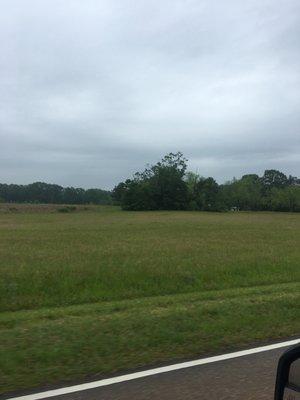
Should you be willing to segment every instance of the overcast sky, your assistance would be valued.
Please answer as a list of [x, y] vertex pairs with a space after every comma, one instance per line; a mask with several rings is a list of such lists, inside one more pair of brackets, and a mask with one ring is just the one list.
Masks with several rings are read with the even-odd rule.
[[264, 169], [275, 168], [292, 175], [300, 175], [300, 0], [294, 0], [105, 0], [1, 0], [0, 31], [0, 182], [27, 183], [38, 181], [85, 187], [111, 188], [148, 164], [156, 162], [167, 152], [181, 150], [189, 160], [189, 168], [205, 176], [213, 176], [220, 182], [249, 173], [262, 173]]

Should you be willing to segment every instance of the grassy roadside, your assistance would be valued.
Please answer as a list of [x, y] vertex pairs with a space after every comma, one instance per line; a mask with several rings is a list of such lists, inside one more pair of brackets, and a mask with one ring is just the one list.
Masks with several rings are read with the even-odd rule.
[[116, 208], [101, 207], [65, 214], [46, 208], [36, 210], [33, 205], [30, 210], [20, 207], [17, 211], [0, 213], [0, 392], [74, 379], [95, 374], [107, 374], [128, 369], [234, 349], [256, 342], [296, 335], [300, 333], [300, 254], [299, 249], [300, 227], [300, 214], [284, 213], [212, 213], [190, 212], [123, 212]]
[[236, 348], [261, 340], [276, 339], [297, 334], [300, 330], [300, 286], [296, 283], [274, 285], [172, 295], [130, 300], [107, 302], [34, 310], [3, 312], [0, 317], [0, 332], [1, 392], [70, 379], [80, 378], [92, 374], [107, 374], [113, 372], [181, 358], [200, 356], [204, 354]]

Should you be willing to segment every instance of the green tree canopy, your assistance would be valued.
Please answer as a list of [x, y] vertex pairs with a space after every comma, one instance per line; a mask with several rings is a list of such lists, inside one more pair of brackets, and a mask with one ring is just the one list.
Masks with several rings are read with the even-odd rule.
[[183, 179], [187, 168], [186, 161], [187, 161], [179, 151], [178, 153], [169, 153], [160, 161], [156, 164], [148, 167], [142, 172], [137, 172], [132, 180], [128, 180], [124, 183], [117, 185], [113, 191], [114, 195], [119, 199], [123, 208], [129, 210], [175, 210], [186, 209], [188, 202], [188, 189], [187, 184]]

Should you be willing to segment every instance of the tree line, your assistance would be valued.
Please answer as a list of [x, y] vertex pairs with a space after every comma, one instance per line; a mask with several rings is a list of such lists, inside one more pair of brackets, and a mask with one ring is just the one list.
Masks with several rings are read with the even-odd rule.
[[50, 184], [42, 182], [36, 182], [28, 185], [6, 184], [0, 184], [0, 202], [19, 203], [33, 203], [56, 204], [100, 204], [104, 205], [112, 203], [111, 192], [99, 189], [88, 189], [69, 187], [64, 187], [54, 184]]
[[42, 182], [36, 182], [28, 185], [6, 184], [0, 184], [0, 202], [17, 203], [70, 204], [118, 204], [125, 210], [192, 210], [207, 211], [250, 210], [256, 211], [263, 210], [300, 212], [300, 179], [273, 169], [266, 170], [262, 176], [255, 174], [248, 174], [220, 185], [211, 177], [206, 178], [193, 172], [187, 171], [187, 160], [182, 153], [168, 153], [160, 162], [146, 167], [144, 171], [136, 173], [132, 178], [118, 184], [111, 192], [100, 189], [87, 189], [61, 186]]
[[261, 177], [256, 174], [248, 174], [220, 185], [211, 177], [206, 178], [192, 172], [187, 171], [187, 160], [182, 153], [168, 153], [159, 163], [148, 167], [142, 172], [137, 172], [134, 177], [118, 184], [112, 191], [112, 199], [125, 210], [198, 210], [207, 211], [250, 210], [256, 211], [263, 210], [300, 212], [300, 179], [291, 175], [287, 177], [284, 173], [274, 169], [266, 170]]

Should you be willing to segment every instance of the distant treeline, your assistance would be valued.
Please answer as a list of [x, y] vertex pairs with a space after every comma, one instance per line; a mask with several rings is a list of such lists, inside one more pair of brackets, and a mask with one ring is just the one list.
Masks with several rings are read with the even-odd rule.
[[36, 182], [28, 185], [4, 184], [0, 184], [0, 202], [27, 203], [61, 204], [100, 204], [104, 205], [112, 203], [111, 192], [99, 189], [88, 189], [86, 190], [81, 188], [67, 187], [65, 188], [55, 184], [50, 184], [42, 182]]
[[136, 173], [133, 178], [120, 183], [113, 189], [112, 194], [114, 201], [119, 203], [124, 210], [199, 210], [208, 211], [249, 210], [289, 211], [300, 212], [300, 179], [292, 176], [287, 177], [284, 173], [274, 169], [266, 170], [261, 177], [255, 174], [248, 174], [239, 179], [235, 179], [220, 185], [211, 177], [205, 178], [192, 172], [187, 172], [187, 161], [181, 152], [167, 154], [160, 162], [147, 168], [142, 172]]
[[0, 184], [0, 202], [17, 203], [70, 204], [119, 204], [125, 210], [197, 210], [208, 211], [251, 210], [256, 211], [263, 210], [300, 212], [300, 179], [291, 175], [287, 176], [283, 173], [274, 169], [266, 170], [261, 177], [255, 174], [248, 174], [220, 185], [211, 177], [205, 178], [195, 173], [187, 171], [187, 161], [181, 152], [168, 154], [158, 163], [148, 167], [142, 172], [137, 172], [134, 177], [118, 184], [112, 192], [99, 189], [87, 189], [67, 187], [41, 182], [36, 182], [28, 185]]

